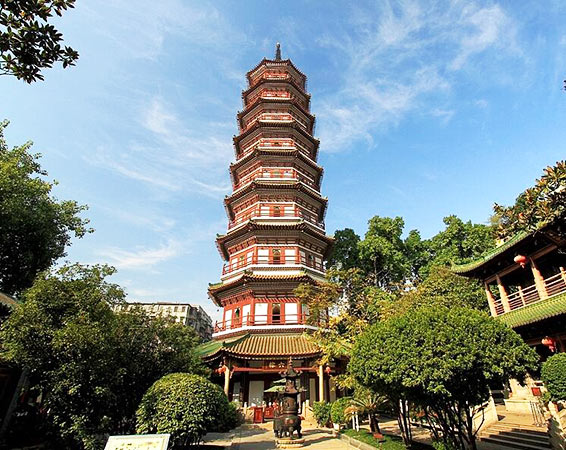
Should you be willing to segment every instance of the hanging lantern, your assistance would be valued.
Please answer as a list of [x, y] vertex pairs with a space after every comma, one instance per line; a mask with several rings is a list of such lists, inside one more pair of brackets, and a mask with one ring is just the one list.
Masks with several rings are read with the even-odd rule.
[[326, 366], [326, 368], [324, 370], [327, 375], [330, 375], [331, 371], [331, 367], [330, 366]]
[[518, 255], [514, 257], [514, 262], [520, 264], [521, 267], [524, 268], [528, 260], [526, 256], [522, 255]]
[[541, 342], [544, 345], [548, 347], [551, 352], [556, 352], [556, 341], [554, 338], [550, 337], [546, 336], [548, 337], [543, 338]]
[[215, 368], [215, 373], [219, 374], [223, 374], [226, 370], [226, 368], [227, 367], [224, 366], [220, 367], [216, 369]]

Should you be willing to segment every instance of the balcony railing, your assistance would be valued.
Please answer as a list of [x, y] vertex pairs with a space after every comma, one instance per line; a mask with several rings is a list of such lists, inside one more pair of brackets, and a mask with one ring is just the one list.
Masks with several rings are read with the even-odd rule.
[[265, 315], [254, 315], [250, 314], [245, 317], [235, 318], [232, 320], [218, 321], [215, 323], [214, 330], [215, 333], [223, 331], [242, 328], [244, 326], [278, 325], [284, 326], [305, 325], [308, 323], [308, 314], [297, 314], [279, 315], [275, 314]]
[[281, 257], [265, 256], [250, 256], [234, 262], [224, 265], [223, 268], [222, 275], [226, 275], [251, 266], [265, 265], [282, 266], [289, 266], [302, 265], [323, 272], [324, 268], [322, 263], [318, 263], [314, 258], [310, 259], [301, 257], [285, 257], [282, 253]]
[[[562, 273], [558, 273], [548, 278], [544, 279], [544, 284], [547, 295], [542, 296], [537, 288], [536, 284], [523, 288], [519, 287], [517, 291], [507, 296], [509, 305], [511, 311], [528, 305], [564, 292], [566, 292], [566, 275]], [[506, 313], [501, 298], [497, 298], [494, 303], [496, 315], [500, 315]]]
[[295, 140], [291, 139], [270, 139], [260, 138], [250, 143], [243, 149], [241, 154], [239, 157], [241, 158], [255, 150], [256, 148], [263, 149], [298, 149], [304, 154], [310, 158], [310, 150], [306, 147], [300, 143]]
[[272, 179], [293, 180], [297, 180], [315, 189], [318, 188], [313, 179], [292, 168], [260, 168], [243, 177], [240, 182], [234, 185], [234, 190], [240, 189], [242, 187], [257, 179], [263, 179], [267, 180]]
[[279, 213], [270, 208], [269, 210], [263, 209], [262, 211], [261, 207], [257, 207], [238, 216], [233, 220], [229, 221], [228, 228], [229, 230], [254, 218], [264, 219], [271, 218], [292, 218], [303, 219], [324, 230], [325, 225], [324, 221], [318, 221], [314, 214], [310, 214], [295, 206], [290, 212], [288, 207], [286, 209], [282, 207]]

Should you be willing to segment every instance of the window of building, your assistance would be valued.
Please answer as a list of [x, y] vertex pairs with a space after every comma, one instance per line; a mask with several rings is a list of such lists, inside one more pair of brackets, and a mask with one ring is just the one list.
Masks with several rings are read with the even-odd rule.
[[281, 262], [281, 251], [278, 249], [274, 249], [272, 252], [273, 265], [274, 264], [280, 264]]
[[278, 303], [274, 303], [272, 306], [272, 322], [275, 323], [280, 323], [281, 319], [281, 305]]
[[281, 207], [277, 205], [273, 207], [273, 217], [280, 217], [281, 215]]

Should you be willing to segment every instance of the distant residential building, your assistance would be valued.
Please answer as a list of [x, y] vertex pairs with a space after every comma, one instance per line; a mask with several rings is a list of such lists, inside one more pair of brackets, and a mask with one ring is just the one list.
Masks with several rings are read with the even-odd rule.
[[152, 316], [172, 317], [175, 321], [194, 328], [198, 336], [205, 342], [211, 339], [213, 330], [212, 320], [201, 306], [185, 303], [163, 302], [137, 302], [119, 306], [122, 309], [131, 309], [138, 306]]

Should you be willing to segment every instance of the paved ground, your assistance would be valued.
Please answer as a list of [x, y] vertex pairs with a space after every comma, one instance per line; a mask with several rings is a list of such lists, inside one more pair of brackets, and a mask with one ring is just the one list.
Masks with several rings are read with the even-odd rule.
[[[205, 444], [223, 445], [227, 448], [231, 444], [233, 448], [241, 450], [267, 450], [276, 449], [275, 438], [273, 433], [271, 424], [264, 424], [260, 426], [256, 425], [244, 425], [238, 428], [231, 433], [223, 435], [217, 434], [212, 434], [205, 436]], [[347, 444], [339, 439], [333, 438], [327, 430], [305, 427], [303, 435], [306, 441], [304, 447], [310, 450], [344, 450], [348, 449]]]

